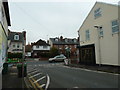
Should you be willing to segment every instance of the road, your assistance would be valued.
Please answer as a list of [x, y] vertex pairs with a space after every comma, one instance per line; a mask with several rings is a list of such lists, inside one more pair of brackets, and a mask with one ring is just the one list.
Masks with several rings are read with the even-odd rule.
[[28, 71], [30, 66], [30, 69], [32, 66], [32, 68], [36, 67], [41, 73], [48, 74], [50, 78], [50, 81], [49, 88], [118, 88], [118, 75], [111, 74], [107, 73], [103, 73], [99, 72], [90, 71], [78, 68], [70, 67], [66, 66], [65, 67], [63, 63], [50, 63], [47, 61], [27, 61], [28, 67]]

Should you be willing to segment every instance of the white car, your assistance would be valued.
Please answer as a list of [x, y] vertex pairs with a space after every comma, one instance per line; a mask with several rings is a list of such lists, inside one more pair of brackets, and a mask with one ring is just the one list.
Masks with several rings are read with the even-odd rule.
[[49, 62], [62, 61], [63, 61], [67, 58], [62, 54], [60, 55], [58, 55], [53, 58], [49, 58]]

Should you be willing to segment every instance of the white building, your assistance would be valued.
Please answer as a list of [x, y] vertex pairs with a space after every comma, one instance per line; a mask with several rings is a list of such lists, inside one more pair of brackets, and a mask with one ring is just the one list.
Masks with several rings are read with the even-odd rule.
[[2, 81], [2, 74], [1, 73], [3, 69], [3, 64], [4, 64], [6, 60], [7, 48], [7, 44], [8, 30], [8, 26], [10, 26], [10, 22], [9, 9], [7, 0], [5, 1], [7, 2], [2, 2], [5, 0], [0, 0], [0, 90], [2, 87], [1, 83]]
[[[9, 31], [8, 39], [9, 43], [8, 48], [8, 53], [23, 53], [23, 47], [25, 47], [26, 41], [26, 32], [25, 31], [21, 32], [15, 32]], [[24, 41], [24, 45], [23, 43]]]
[[50, 45], [44, 41], [40, 39], [40, 41], [39, 39], [36, 43], [32, 44], [32, 57], [41, 57], [41, 54], [46, 53], [50, 51]]
[[113, 65], [120, 66], [120, 62], [118, 62], [118, 58], [120, 55], [118, 55], [118, 41], [120, 38], [119, 26], [120, 26], [118, 22], [119, 22], [118, 17], [118, 6], [116, 5], [109, 4], [100, 2], [96, 2], [94, 6], [84, 21], [80, 28], [78, 32], [80, 39], [80, 58], [81, 56], [80, 61], [82, 63], [96, 64]]

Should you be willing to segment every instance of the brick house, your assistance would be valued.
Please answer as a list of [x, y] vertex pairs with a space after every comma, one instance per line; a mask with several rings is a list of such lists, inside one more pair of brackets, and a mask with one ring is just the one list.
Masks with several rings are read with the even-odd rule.
[[78, 40], [79, 42], [79, 40], [75, 38], [71, 39], [72, 38], [63, 38], [63, 36], [60, 36], [60, 38], [56, 37], [57, 38], [50, 38], [49, 41], [50, 46], [53, 47], [57, 48], [59, 51], [59, 53], [61, 53], [65, 55], [66, 55], [66, 49], [69, 48], [70, 48], [70, 53], [71, 57], [77, 55], [78, 54], [78, 50], [77, 47], [79, 44]]

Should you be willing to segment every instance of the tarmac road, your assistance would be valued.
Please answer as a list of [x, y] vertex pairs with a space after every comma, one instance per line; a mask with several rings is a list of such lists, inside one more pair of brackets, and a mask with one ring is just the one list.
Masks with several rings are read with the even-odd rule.
[[43, 73], [48, 74], [50, 78], [50, 83], [49, 88], [118, 88], [118, 75], [106, 73], [96, 72], [83, 69], [70, 67], [62, 65], [64, 64], [62, 63], [50, 63], [47, 61], [35, 61], [31, 62], [27, 62], [29, 67], [35, 67]]

